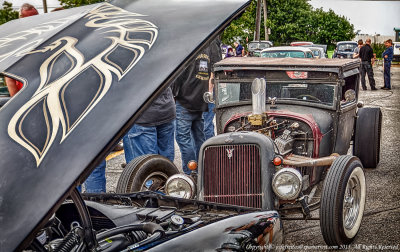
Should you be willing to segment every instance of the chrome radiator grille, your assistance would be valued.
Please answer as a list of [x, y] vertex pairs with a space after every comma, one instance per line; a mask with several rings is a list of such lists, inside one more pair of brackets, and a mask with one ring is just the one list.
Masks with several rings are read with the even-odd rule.
[[228, 204], [258, 208], [262, 208], [261, 175], [261, 164], [260, 151], [257, 145], [251, 144], [246, 144], [242, 145], [224, 145], [207, 147], [204, 151], [203, 167], [204, 189], [204, 200], [207, 201]]

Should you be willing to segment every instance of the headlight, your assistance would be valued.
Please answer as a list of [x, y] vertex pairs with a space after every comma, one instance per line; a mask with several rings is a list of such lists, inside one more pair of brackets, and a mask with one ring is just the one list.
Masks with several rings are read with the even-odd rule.
[[181, 174], [176, 174], [172, 176], [166, 181], [166, 194], [170, 196], [175, 197], [189, 199], [194, 198], [196, 187], [194, 182], [191, 177]]
[[300, 192], [302, 188], [302, 177], [300, 173], [296, 170], [291, 168], [286, 168], [279, 170], [274, 176], [272, 182], [272, 186], [273, 190], [278, 197], [284, 200], [291, 200], [296, 199]]

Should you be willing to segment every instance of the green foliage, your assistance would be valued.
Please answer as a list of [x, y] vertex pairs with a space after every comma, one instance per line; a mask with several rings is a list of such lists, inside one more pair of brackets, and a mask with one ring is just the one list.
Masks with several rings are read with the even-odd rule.
[[62, 7], [67, 8], [79, 7], [80, 6], [92, 4], [100, 2], [104, 2], [106, 0], [59, 0], [60, 4], [61, 2]]
[[373, 50], [373, 51], [376, 55], [377, 58], [382, 58], [382, 54], [386, 49], [385, 45], [382, 43], [372, 43], [371, 46]]
[[19, 12], [12, 9], [12, 3], [10, 3], [6, 1], [4, 1], [3, 3], [3, 7], [4, 8], [0, 9], [0, 25], [14, 19], [18, 19], [19, 15]]
[[[333, 44], [339, 41], [352, 40], [355, 35], [353, 26], [345, 17], [336, 15], [332, 10], [325, 12], [321, 9], [313, 9], [307, 0], [293, 0], [289, 1], [273, 0], [267, 0], [267, 26], [272, 30], [268, 40], [274, 41], [274, 45], [283, 45], [295, 41], [311, 41], [318, 44], [327, 44], [329, 48], [334, 48]], [[226, 44], [231, 44], [236, 40], [240, 41], [242, 44], [246, 44], [246, 37], [249, 41], [253, 40], [253, 36], [255, 28], [256, 7], [257, 1], [253, 0], [250, 6], [243, 15], [232, 23], [224, 32], [222, 36], [222, 42]], [[261, 32], [261, 38], [264, 39], [263, 19], [262, 17]]]

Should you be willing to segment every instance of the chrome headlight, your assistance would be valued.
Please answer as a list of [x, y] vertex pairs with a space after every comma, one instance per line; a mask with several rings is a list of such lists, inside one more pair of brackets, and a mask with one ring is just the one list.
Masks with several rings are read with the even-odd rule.
[[277, 196], [281, 199], [286, 200], [292, 200], [297, 198], [302, 189], [302, 178], [301, 174], [297, 170], [290, 168], [283, 168], [276, 173], [273, 178], [272, 182], [272, 186], [273, 190]]
[[189, 199], [193, 199], [196, 192], [196, 186], [192, 178], [186, 175], [182, 174], [176, 174], [172, 176], [166, 181], [165, 189], [167, 195], [174, 197]]

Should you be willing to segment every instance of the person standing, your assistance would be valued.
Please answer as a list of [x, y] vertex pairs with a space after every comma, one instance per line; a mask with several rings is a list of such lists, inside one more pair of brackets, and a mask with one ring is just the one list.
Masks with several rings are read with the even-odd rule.
[[197, 160], [200, 148], [205, 140], [204, 131], [204, 123], [202, 115], [208, 110], [208, 106], [203, 99], [203, 95], [212, 85], [212, 73], [211, 68], [214, 63], [218, 61], [220, 54], [215, 48], [215, 46], [210, 45], [197, 55], [194, 61], [192, 61], [179, 77], [177, 77], [173, 84], [173, 92], [176, 102], [176, 140], [180, 149], [182, 158], [182, 164], [183, 170], [186, 174], [190, 174], [191, 170], [187, 168], [187, 163], [192, 160], [198, 161]]
[[380, 89], [389, 90], [391, 89], [390, 76], [391, 61], [393, 60], [393, 46], [391, 38], [384, 42], [386, 49], [382, 54], [382, 58], [384, 59], [384, 86]]
[[234, 45], [236, 49], [236, 57], [241, 57], [245, 56], [245, 52], [243, 47], [239, 42], [235, 41], [234, 44]]
[[365, 79], [365, 75], [367, 74], [368, 76], [369, 84], [371, 88], [371, 90], [377, 90], [375, 86], [374, 74], [373, 73], [372, 64], [374, 60], [374, 57], [373, 50], [370, 45], [371, 44], [371, 40], [372, 39], [368, 38], [364, 46], [360, 48], [359, 56], [361, 60], [361, 83], [363, 90], [367, 90]]
[[[14, 79], [7, 77], [5, 77], [5, 80], [9, 93], [11, 97], [15, 95], [18, 91], [22, 89], [23, 85], [23, 83]], [[26, 3], [24, 3], [21, 7], [19, 13], [19, 18], [23, 18], [31, 16], [38, 15], [39, 14], [37, 10], [33, 5]]]
[[[215, 104], [213, 103], [208, 103], [208, 112], [203, 112], [204, 126], [204, 130], [205, 140], [209, 139], [215, 135], [215, 129], [213, 119], [214, 121], [215, 111], [214, 113]], [[220, 39], [218, 38], [211, 43], [211, 46], [213, 46], [213, 52], [218, 52], [218, 55], [221, 55], [220, 48]], [[209, 86], [208, 91], [212, 93], [214, 92], [214, 84], [213, 80], [214, 78], [212, 70], [211, 73], [211, 81], [209, 82]], [[223, 58], [220, 56], [216, 56], [214, 60], [219, 61]], [[229, 53], [229, 48], [228, 50], [228, 55]]]
[[175, 111], [175, 103], [173, 97], [171, 88], [169, 86], [151, 105], [137, 120], [133, 126], [123, 138], [123, 145], [126, 163], [128, 163], [136, 157], [147, 154], [158, 154], [167, 158], [173, 162], [174, 160], [174, 143], [175, 121], [176, 114]]
[[359, 58], [359, 53], [360, 49], [363, 45], [363, 40], [361, 39], [358, 40], [358, 45], [354, 50], [353, 58]]

